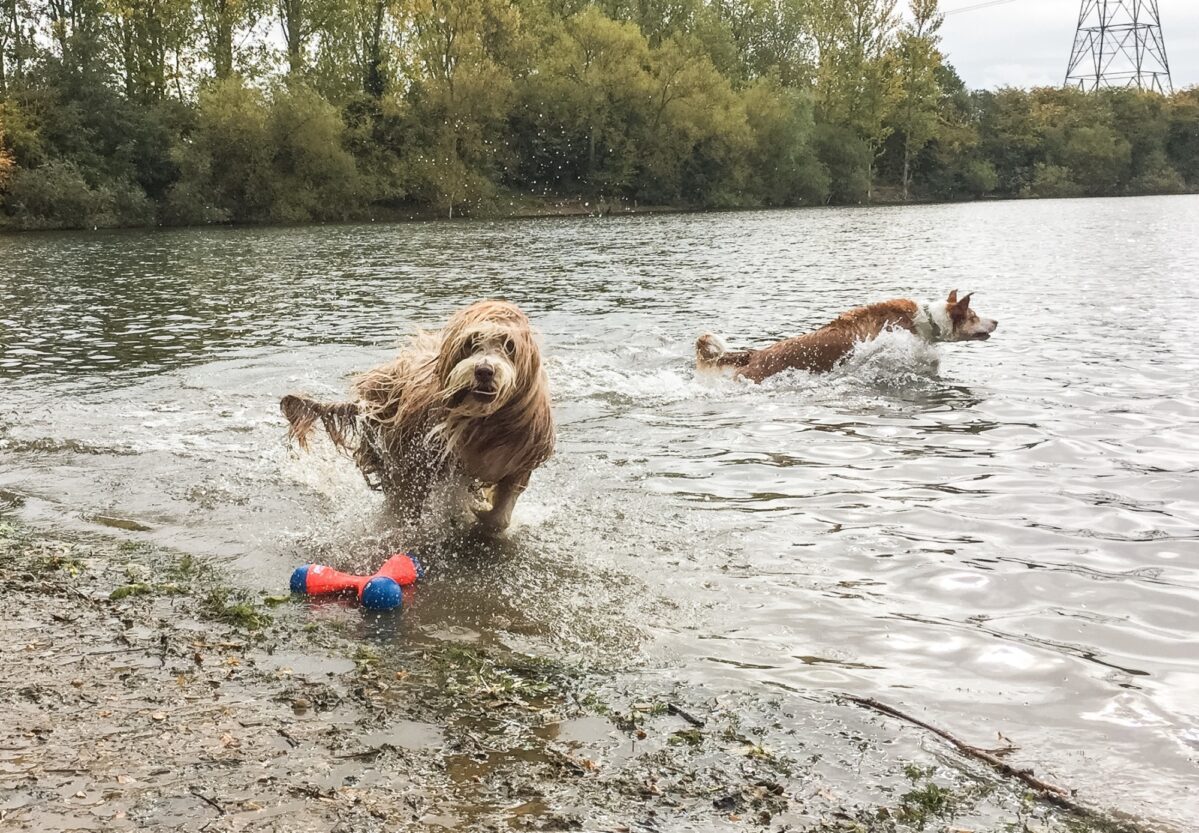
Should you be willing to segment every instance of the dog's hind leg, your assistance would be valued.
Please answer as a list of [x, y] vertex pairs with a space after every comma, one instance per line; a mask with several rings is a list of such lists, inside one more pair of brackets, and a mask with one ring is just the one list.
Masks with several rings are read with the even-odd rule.
[[353, 403], [322, 403], [309, 398], [295, 395], [286, 395], [280, 402], [281, 411], [289, 423], [288, 439], [294, 441], [302, 448], [307, 449], [308, 438], [315, 423], [319, 420], [336, 447], [350, 452], [356, 449], [359, 432], [359, 407]]

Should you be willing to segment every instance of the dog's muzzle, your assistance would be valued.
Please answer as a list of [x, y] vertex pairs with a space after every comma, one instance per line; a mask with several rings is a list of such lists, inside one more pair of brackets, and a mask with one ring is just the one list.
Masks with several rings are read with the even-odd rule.
[[495, 381], [495, 370], [490, 364], [479, 364], [474, 370], [474, 385], [471, 390], [471, 393], [486, 399], [494, 398], [497, 392]]
[[974, 340], [985, 341], [990, 339], [991, 335], [998, 327], [998, 322], [993, 320], [988, 320], [984, 323], [986, 324], [986, 329], [971, 335], [970, 340]]

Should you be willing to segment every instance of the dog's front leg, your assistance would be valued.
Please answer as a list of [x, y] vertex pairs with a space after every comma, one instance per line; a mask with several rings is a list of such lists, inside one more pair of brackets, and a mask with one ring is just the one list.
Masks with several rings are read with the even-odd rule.
[[526, 471], [499, 481], [492, 490], [492, 503], [490, 509], [476, 513], [481, 526], [492, 532], [501, 532], [510, 525], [512, 513], [517, 500], [522, 492], [526, 489], [529, 481], [530, 473]]

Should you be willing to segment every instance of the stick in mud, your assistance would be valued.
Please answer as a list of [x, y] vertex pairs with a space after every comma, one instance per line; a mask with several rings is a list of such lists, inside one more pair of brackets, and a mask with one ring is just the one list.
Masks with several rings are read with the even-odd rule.
[[674, 703], [667, 703], [667, 709], [670, 714], [678, 716], [691, 725], [698, 728], [702, 728], [707, 724], [704, 720], [690, 713]]
[[192, 787], [190, 793], [195, 797], [203, 801], [214, 808], [222, 816], [226, 814], [225, 810], [219, 802], [203, 793], [199, 787]]
[[969, 744], [946, 731], [872, 698], [861, 697], [843, 692], [839, 698], [904, 721], [933, 733], [948, 742], [965, 755], [985, 762], [1005, 776], [1017, 779], [1033, 789], [1044, 799], [1079, 816], [1103, 823], [1113, 830], [1128, 831], [1132, 833], [1141, 833], [1142, 829], [1139, 825], [1117, 822], [1106, 816], [1073, 800], [1074, 792], [1037, 778], [1031, 769], [1017, 769], [991, 752]]

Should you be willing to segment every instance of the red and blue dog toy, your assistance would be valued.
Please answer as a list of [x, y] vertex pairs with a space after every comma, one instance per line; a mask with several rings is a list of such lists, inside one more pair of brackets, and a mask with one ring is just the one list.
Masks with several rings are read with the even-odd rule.
[[312, 595], [355, 595], [364, 608], [375, 610], [391, 610], [401, 606], [403, 599], [403, 588], [412, 586], [424, 575], [423, 567], [412, 555], [399, 553], [390, 557], [374, 575], [360, 576], [344, 573], [323, 565], [311, 564], [297, 568], [291, 576], [290, 588], [293, 593]]

